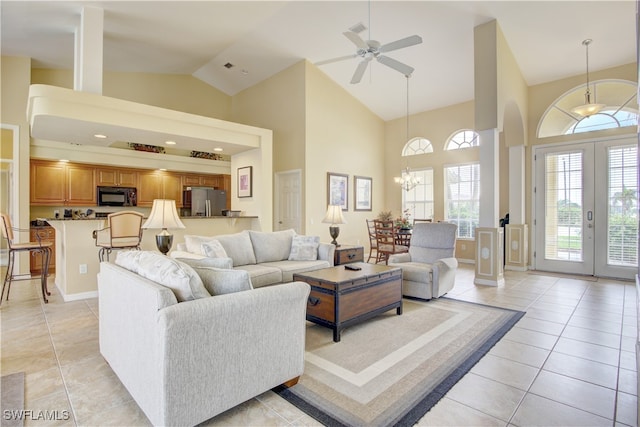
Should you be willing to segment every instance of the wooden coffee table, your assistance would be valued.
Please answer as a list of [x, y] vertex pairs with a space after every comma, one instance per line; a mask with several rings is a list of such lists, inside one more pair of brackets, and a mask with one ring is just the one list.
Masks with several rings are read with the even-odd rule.
[[402, 315], [402, 269], [381, 265], [358, 262], [347, 265], [361, 267], [360, 271], [353, 271], [346, 269], [344, 265], [293, 275], [293, 280], [307, 282], [311, 287], [311, 292], [308, 300], [306, 320], [332, 329], [334, 342], [340, 342], [340, 333], [344, 328], [363, 321], [395, 308], [398, 315]]

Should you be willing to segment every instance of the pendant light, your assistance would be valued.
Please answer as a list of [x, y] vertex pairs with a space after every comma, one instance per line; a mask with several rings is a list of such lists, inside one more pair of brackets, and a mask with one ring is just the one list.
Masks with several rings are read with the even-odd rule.
[[595, 103], [595, 95], [594, 98], [594, 103], [591, 102], [591, 94], [589, 84], [589, 59], [588, 52], [589, 46], [592, 42], [592, 39], [585, 39], [582, 43], [586, 49], [586, 85], [585, 100], [585, 104], [576, 107], [571, 110], [574, 113], [581, 116], [586, 117], [596, 114], [602, 110], [605, 106], [605, 104], [601, 104]]
[[[394, 177], [394, 181], [402, 187], [407, 192], [411, 190], [421, 183], [421, 179], [411, 174], [409, 166], [407, 164], [400, 177]], [[406, 113], [406, 140], [408, 143], [409, 137], [409, 81], [410, 75], [405, 75], [406, 79], [407, 90]]]

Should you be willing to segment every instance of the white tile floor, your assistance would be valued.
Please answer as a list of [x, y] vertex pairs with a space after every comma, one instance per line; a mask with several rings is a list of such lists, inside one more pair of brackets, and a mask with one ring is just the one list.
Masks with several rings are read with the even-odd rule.
[[[485, 425], [508, 426], [559, 425], [635, 426], [637, 406], [635, 343], [637, 334], [636, 293], [634, 283], [602, 279], [591, 281], [517, 272], [505, 272], [506, 284], [498, 288], [473, 285], [473, 266], [461, 265], [456, 278], [456, 285], [449, 297], [519, 310], [528, 312], [511, 331], [420, 421], [418, 425], [458, 426]], [[148, 421], [99, 354], [98, 337], [97, 299], [64, 303], [51, 284], [53, 295], [48, 305], [42, 304], [34, 282], [15, 282], [10, 300], [0, 307], [1, 339], [1, 374], [26, 371], [25, 409], [69, 411], [70, 419], [47, 422], [26, 419], [25, 425], [149, 425]], [[261, 426], [270, 425], [318, 425], [315, 421], [273, 393], [268, 392], [208, 421], [207, 425]]]

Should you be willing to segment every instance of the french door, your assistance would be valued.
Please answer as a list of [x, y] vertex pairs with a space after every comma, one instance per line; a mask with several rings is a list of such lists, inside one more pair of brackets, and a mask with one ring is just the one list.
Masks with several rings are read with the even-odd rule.
[[638, 224], [638, 171], [637, 142], [632, 138], [598, 142], [593, 142], [540, 148], [535, 151], [535, 242], [534, 264], [536, 269], [557, 272], [632, 279], [637, 272]]

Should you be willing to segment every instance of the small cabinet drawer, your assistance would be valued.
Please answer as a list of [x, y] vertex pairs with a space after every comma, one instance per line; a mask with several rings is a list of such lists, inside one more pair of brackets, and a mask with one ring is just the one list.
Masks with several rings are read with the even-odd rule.
[[337, 247], [335, 251], [334, 260], [334, 265], [341, 265], [356, 262], [363, 262], [364, 254], [364, 248], [361, 246], [350, 246], [342, 245], [344, 246]]

